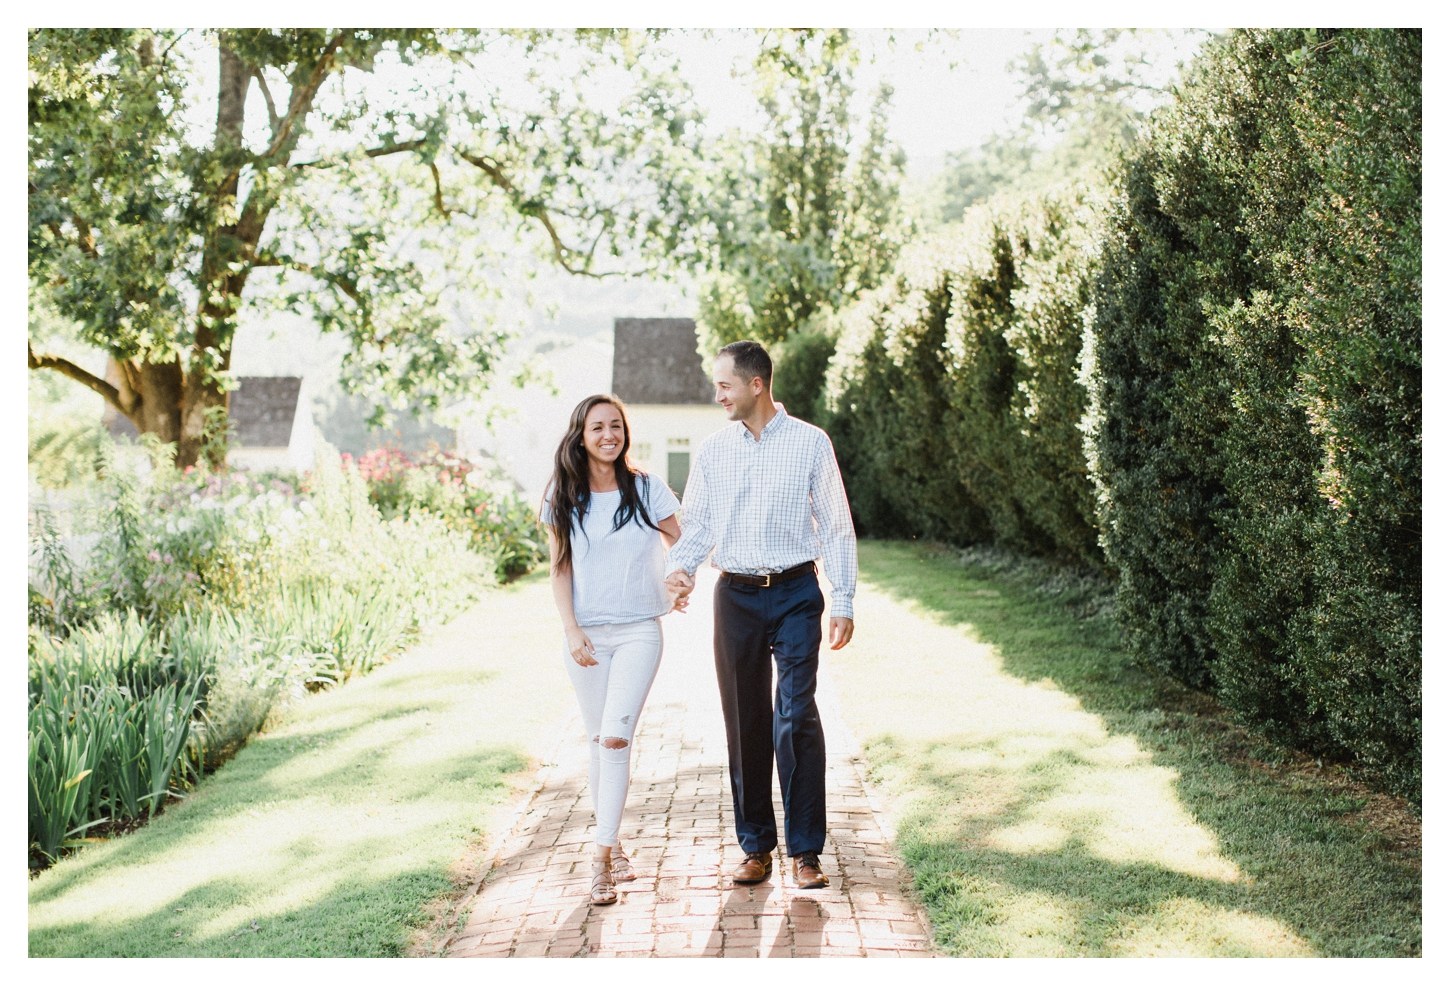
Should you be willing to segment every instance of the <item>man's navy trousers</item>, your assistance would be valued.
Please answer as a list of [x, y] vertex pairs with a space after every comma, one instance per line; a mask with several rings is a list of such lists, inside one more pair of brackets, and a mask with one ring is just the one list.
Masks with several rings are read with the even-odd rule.
[[[714, 598], [714, 651], [727, 737], [735, 823], [739, 845], [744, 852], [771, 852], [778, 843], [772, 796], [771, 761], [777, 766], [785, 818], [785, 840], [788, 855], [822, 851], [826, 832], [825, 785], [826, 761], [824, 734], [815, 699], [824, 599], [817, 578], [812, 574], [768, 587], [755, 587], [718, 580]], [[771, 702], [771, 657], [776, 665], [776, 694]]]

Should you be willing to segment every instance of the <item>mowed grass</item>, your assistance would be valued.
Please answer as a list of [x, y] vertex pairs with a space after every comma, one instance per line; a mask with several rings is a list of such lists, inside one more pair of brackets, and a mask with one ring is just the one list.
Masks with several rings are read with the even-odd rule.
[[1316, 769], [1228, 724], [1210, 701], [1133, 668], [1106, 614], [1092, 615], [1091, 587], [1058, 580], [1059, 594], [1041, 591], [1042, 574], [962, 565], [957, 554], [913, 543], [862, 542], [856, 637], [851, 646], [828, 658], [844, 713], [864, 745], [871, 774], [891, 796], [899, 847], [934, 929], [938, 948], [951, 955], [1278, 955], [1403, 956], [1421, 953], [1421, 880], [1418, 844], [1404, 845], [1363, 821], [1367, 807], [1392, 815], [1403, 807], [1345, 781], [1340, 772]]
[[361, 680], [296, 702], [279, 727], [263, 732], [189, 797], [140, 830], [65, 859], [30, 882], [30, 954], [38, 956], [386, 956], [405, 954], [434, 902], [455, 891], [452, 867], [479, 838], [530, 765], [529, 750], [538, 748], [573, 702], [558, 650], [557, 624], [546, 578], [537, 574], [494, 592], [425, 643]]

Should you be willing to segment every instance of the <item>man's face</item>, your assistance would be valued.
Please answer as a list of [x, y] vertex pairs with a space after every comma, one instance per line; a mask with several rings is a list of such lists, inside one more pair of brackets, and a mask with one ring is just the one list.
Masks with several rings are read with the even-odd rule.
[[740, 421], [750, 416], [755, 410], [763, 388], [758, 378], [752, 381], [745, 381], [737, 374], [733, 358], [727, 355], [718, 357], [714, 364], [713, 378], [715, 387], [715, 399], [727, 412], [730, 421]]

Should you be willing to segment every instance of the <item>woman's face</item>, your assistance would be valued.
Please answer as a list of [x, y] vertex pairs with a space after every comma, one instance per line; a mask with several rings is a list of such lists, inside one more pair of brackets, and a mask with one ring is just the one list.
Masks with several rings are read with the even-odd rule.
[[601, 403], [594, 406], [586, 416], [583, 439], [586, 451], [592, 460], [612, 465], [624, 449], [625, 427], [623, 417], [619, 410], [610, 403]]

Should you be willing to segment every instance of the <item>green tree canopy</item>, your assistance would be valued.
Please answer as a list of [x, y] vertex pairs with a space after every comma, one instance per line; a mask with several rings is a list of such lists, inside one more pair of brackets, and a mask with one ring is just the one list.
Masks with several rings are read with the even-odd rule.
[[1188, 47], [1207, 36], [1205, 31], [1157, 31], [1130, 29], [1063, 29], [1046, 42], [1035, 45], [1008, 66], [1019, 82], [1023, 120], [1014, 131], [992, 134], [977, 147], [947, 154], [946, 168], [933, 180], [929, 221], [957, 223], [968, 208], [1007, 188], [1032, 193], [1114, 161], [1119, 150], [1131, 142], [1148, 112], [1170, 95], [1169, 70], [1181, 68], [1181, 62], [1173, 61], [1174, 46]]
[[853, 145], [856, 123], [849, 107], [859, 52], [849, 33], [842, 30], [763, 31], [753, 66], [754, 89], [767, 124], [752, 135], [733, 134], [714, 145], [707, 211], [713, 233], [710, 270], [699, 299], [702, 350], [711, 353], [724, 343], [747, 338], [778, 344], [818, 314], [833, 311], [876, 285], [894, 262], [901, 241], [899, 187], [906, 156], [887, 139], [887, 118], [892, 92], [884, 83], [876, 93], [865, 129]]
[[[178, 462], [196, 461], [208, 408], [225, 406], [233, 336], [244, 304], [278, 303], [350, 338], [344, 385], [429, 407], [481, 388], [498, 358], [503, 335], [468, 315], [467, 300], [496, 282], [500, 235], [534, 237], [554, 263], [581, 276], [659, 269], [698, 257], [688, 211], [697, 194], [689, 182], [701, 130], [691, 97], [654, 35], [629, 32], [502, 32], [352, 29], [218, 31], [205, 35], [216, 57], [214, 126], [200, 134], [187, 118], [208, 103], [200, 57], [188, 58], [188, 32], [142, 29], [31, 30], [29, 34], [29, 271], [33, 288], [113, 360], [105, 380], [60, 357], [29, 352], [30, 367], [57, 370], [93, 389], [144, 431], [178, 443]], [[615, 105], [592, 102], [583, 81], [605, 72], [617, 76]], [[252, 287], [258, 270], [277, 275], [275, 288], [261, 293]]]

